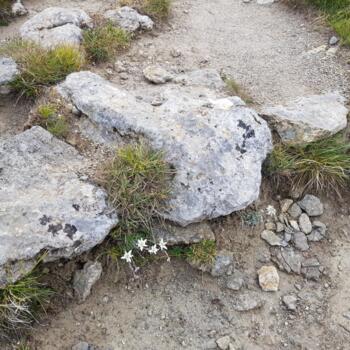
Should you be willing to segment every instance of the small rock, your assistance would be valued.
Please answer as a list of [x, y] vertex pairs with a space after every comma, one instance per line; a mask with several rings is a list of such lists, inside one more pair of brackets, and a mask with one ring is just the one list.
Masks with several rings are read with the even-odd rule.
[[3, 94], [7, 94], [11, 92], [11, 90], [9, 84], [16, 76], [19, 73], [16, 62], [11, 58], [4, 57], [0, 57], [0, 95]]
[[72, 347], [72, 350], [90, 350], [90, 347], [88, 343], [86, 342], [80, 342], [78, 343]]
[[310, 216], [318, 216], [323, 214], [324, 210], [323, 205], [318, 197], [311, 195], [307, 194], [302, 200], [298, 202], [298, 205]]
[[217, 253], [214, 263], [211, 270], [211, 275], [214, 277], [218, 277], [223, 275], [232, 273], [233, 269], [234, 260], [233, 257], [233, 253], [226, 250], [222, 250], [218, 252]]
[[276, 225], [276, 232], [279, 233], [284, 231], [285, 229], [285, 225], [283, 223], [279, 222], [277, 222]]
[[265, 225], [265, 229], [271, 231], [275, 231], [276, 229], [276, 224], [273, 222], [266, 222]]
[[304, 260], [302, 263], [302, 267], [319, 267], [320, 265], [320, 264], [319, 260], [315, 257], [311, 258], [309, 258]]
[[89, 295], [90, 295], [92, 286], [98, 281], [101, 276], [102, 272], [102, 266], [100, 262], [95, 262], [89, 261], [84, 265], [83, 269], [75, 272], [73, 283], [73, 287], [76, 294], [80, 302], [84, 302]]
[[261, 267], [258, 271], [259, 284], [263, 291], [278, 291], [279, 283], [279, 276], [276, 268], [274, 267], [276, 266], [265, 266]]
[[339, 42], [339, 38], [335, 36], [332, 36], [329, 40], [329, 45], [333, 45], [331, 46], [335, 45]]
[[268, 230], [264, 230], [261, 234], [261, 238], [266, 241], [269, 245], [274, 246], [284, 246], [286, 245], [280, 237], [278, 236], [273, 232]]
[[300, 215], [299, 220], [299, 226], [302, 232], [303, 232], [306, 234], [307, 234], [311, 233], [312, 229], [312, 225], [310, 220], [307, 214], [304, 213]]
[[285, 199], [280, 202], [281, 211], [282, 213], [286, 213], [289, 209], [293, 203], [293, 200], [291, 199]]
[[285, 305], [286, 305], [287, 309], [291, 311], [295, 311], [297, 306], [296, 305], [297, 301], [297, 297], [295, 295], [291, 294], [290, 294], [282, 297], [282, 300]]
[[289, 222], [291, 227], [294, 231], [299, 231], [300, 229], [298, 224], [297, 221], [293, 220], [289, 220], [291, 221]]
[[261, 5], [265, 5], [272, 4], [276, 1], [274, 0], [257, 0], [257, 4]]
[[306, 235], [302, 232], [298, 231], [293, 233], [292, 238], [294, 244], [296, 248], [302, 251], [306, 251], [310, 248], [309, 247]]
[[273, 260], [277, 263], [279, 268], [282, 270], [284, 270], [288, 273], [295, 272], [293, 273], [300, 274], [301, 272], [301, 265], [303, 260], [303, 256], [298, 252], [293, 249], [292, 247], [287, 247], [289, 248], [282, 248], [278, 249], [276, 248], [273, 252]]
[[233, 309], [240, 312], [244, 312], [260, 308], [264, 305], [265, 301], [261, 298], [260, 294], [253, 292], [245, 292], [247, 293], [240, 294], [235, 298], [232, 305]]
[[308, 241], [316, 242], [321, 240], [325, 238], [326, 236], [327, 229], [326, 225], [319, 221], [314, 221], [313, 223], [313, 227], [312, 231], [307, 237]]
[[219, 348], [219, 349], [223, 350], [227, 350], [229, 347], [230, 342], [230, 338], [229, 336], [226, 336], [222, 337], [216, 340], [216, 343]]
[[295, 203], [289, 208], [288, 213], [293, 219], [297, 219], [302, 213], [302, 211], [298, 204], [296, 203]]
[[233, 290], [233, 291], [237, 291], [241, 289], [244, 284], [244, 280], [242, 275], [240, 272], [236, 271], [233, 275], [228, 277], [227, 280], [226, 284], [227, 288]]
[[307, 279], [317, 281], [320, 279], [321, 272], [320, 270], [321, 266], [320, 263], [317, 258], [313, 257], [314, 258], [305, 259], [302, 263], [302, 267], [301, 272], [305, 277]]
[[156, 84], [163, 84], [171, 80], [172, 80], [173, 76], [163, 68], [158, 66], [147, 66], [143, 71], [144, 76], [148, 81], [153, 83]]
[[22, 16], [27, 14], [28, 12], [28, 11], [24, 6], [21, 1], [22, 0], [16, 0], [13, 4], [11, 10], [12, 14], [15, 16]]
[[170, 53], [172, 57], [176, 58], [181, 56], [182, 55], [181, 51], [174, 49], [170, 51]]

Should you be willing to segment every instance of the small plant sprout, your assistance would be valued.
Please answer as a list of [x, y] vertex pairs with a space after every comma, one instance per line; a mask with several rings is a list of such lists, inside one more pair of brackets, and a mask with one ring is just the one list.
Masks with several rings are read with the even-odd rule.
[[275, 210], [274, 206], [270, 205], [268, 205], [266, 209], [266, 213], [268, 216], [275, 217], [277, 212], [276, 213], [276, 208]]
[[142, 253], [144, 249], [147, 248], [147, 239], [143, 239], [141, 238], [137, 241], [136, 245], [138, 249], [139, 248]]
[[131, 263], [132, 261], [133, 256], [132, 254], [132, 250], [131, 250], [127, 252], [125, 251], [123, 256], [120, 258], [126, 261], [127, 263]]

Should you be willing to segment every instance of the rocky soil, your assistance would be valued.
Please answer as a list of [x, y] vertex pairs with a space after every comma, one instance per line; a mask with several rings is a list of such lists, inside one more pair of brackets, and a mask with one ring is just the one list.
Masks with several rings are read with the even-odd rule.
[[[118, 143], [120, 130], [128, 136], [141, 131], [157, 145], [174, 149], [181, 171], [178, 184], [186, 183], [192, 198], [185, 197], [179, 185], [178, 198], [186, 204], [181, 212], [171, 213], [173, 220], [181, 224], [213, 218], [204, 230], [214, 234], [220, 251], [233, 253], [233, 262], [224, 254], [221, 266], [211, 274], [200, 271], [181, 259], [155, 262], [133, 275], [124, 264], [111, 264], [101, 273], [101, 266], [84, 262], [101, 256], [101, 247], [72, 260], [49, 264], [46, 270], [47, 278], [59, 292], [47, 315], [30, 333], [28, 341], [32, 348], [40, 350], [175, 349], [332, 349], [347, 350], [350, 343], [350, 197], [346, 193], [343, 199], [333, 196], [307, 199], [303, 202], [287, 189], [278, 195], [270, 182], [263, 181], [260, 197], [249, 209], [260, 214], [261, 221], [251, 227], [237, 214], [216, 218], [244, 207], [257, 197], [260, 180], [260, 163], [270, 147], [270, 136], [256, 112], [243, 106], [241, 100], [227, 97], [221, 82], [211, 74], [198, 78], [193, 72], [213, 69], [236, 80], [252, 98], [254, 110], [264, 111], [266, 106], [287, 105], [295, 98], [337, 91], [348, 98], [348, 50], [328, 41], [333, 36], [329, 30], [278, 2], [262, 5], [253, 0], [175, 0], [169, 22], [137, 37], [130, 50], [111, 63], [90, 68], [98, 77], [89, 82], [85, 73], [70, 76], [60, 87], [62, 95], [86, 115], [77, 124], [87, 138], [109, 146]], [[116, 219], [104, 214], [103, 195], [84, 177], [78, 177], [70, 172], [79, 172], [85, 159], [67, 169], [61, 164], [76, 151], [58, 141], [56, 153], [52, 156], [47, 134], [36, 128], [19, 135], [28, 119], [30, 104], [15, 101], [12, 96], [0, 96], [0, 176], [2, 161], [6, 166], [5, 179], [16, 178], [20, 170], [29, 174], [45, 163], [45, 168], [35, 184], [18, 181], [18, 185], [5, 193], [0, 202], [5, 204], [20, 196], [20, 185], [50, 202], [58, 220], [76, 220], [79, 237], [73, 237], [70, 228], [49, 222], [38, 202], [30, 231], [55, 230], [55, 246], [33, 236], [35, 249], [51, 249], [52, 258], [74, 256], [90, 248], [90, 240], [84, 241], [84, 236], [96, 219], [103, 227], [95, 243], [100, 242]], [[192, 119], [179, 118], [174, 130], [165, 115], [182, 114], [182, 110], [211, 119], [204, 125], [221, 141], [210, 146], [218, 152], [219, 164], [229, 170], [218, 185], [203, 181], [205, 191], [195, 194], [201, 175], [201, 164], [212, 161], [213, 154], [201, 148], [208, 137]], [[114, 7], [114, 1], [29, 0], [24, 3], [30, 14], [16, 19], [7, 27], [1, 27], [0, 39], [14, 37], [28, 17], [51, 6], [78, 7], [93, 15]], [[311, 134], [308, 125], [296, 134], [304, 141], [344, 128], [346, 121], [344, 99], [332, 98], [332, 111], [337, 110], [337, 125], [327, 123]], [[239, 147], [233, 151], [234, 159], [220, 159], [223, 144], [233, 148], [227, 135], [232, 127], [229, 121], [237, 117], [243, 124]], [[94, 202], [99, 198], [99, 208], [89, 204], [84, 209], [90, 221], [74, 207], [74, 200]], [[25, 219], [11, 221], [7, 210], [5, 229], [19, 230]], [[0, 263], [14, 253], [11, 242], [4, 241]], [[233, 161], [240, 171], [240, 184], [230, 180]], [[229, 109], [235, 112], [219, 126], [210, 123], [220, 119]], [[10, 213], [16, 216], [26, 206], [18, 200]], [[157, 119], [135, 119], [134, 112], [154, 115]], [[50, 170], [56, 177], [42, 189], [40, 182], [49, 178]], [[308, 116], [310, 124], [314, 123], [315, 110], [312, 102]], [[184, 174], [190, 163], [195, 176], [189, 180]], [[277, 132], [290, 136], [291, 122]], [[17, 157], [4, 156], [12, 143]], [[65, 182], [68, 177], [80, 185], [79, 191]], [[38, 133], [38, 137], [25, 141], [27, 133]], [[240, 199], [236, 188], [248, 188]], [[61, 207], [54, 207], [59, 194], [62, 198]], [[37, 154], [41, 147], [48, 152], [41, 158]], [[166, 139], [170, 129], [176, 132], [171, 140]], [[199, 151], [192, 160], [194, 142]], [[74, 270], [84, 267], [81, 273], [74, 278]], [[225, 193], [218, 195], [220, 185], [225, 187]], [[6, 274], [0, 268], [0, 283]], [[219, 204], [213, 210], [212, 198]], [[8, 135], [18, 136], [6, 142]], [[115, 124], [115, 114], [122, 122]], [[185, 215], [195, 208], [195, 215]], [[257, 140], [249, 143], [253, 133]], [[209, 173], [215, 178], [214, 166]], [[109, 111], [104, 116], [98, 109]], [[299, 113], [298, 105], [292, 119]], [[325, 116], [329, 105], [325, 103]]]

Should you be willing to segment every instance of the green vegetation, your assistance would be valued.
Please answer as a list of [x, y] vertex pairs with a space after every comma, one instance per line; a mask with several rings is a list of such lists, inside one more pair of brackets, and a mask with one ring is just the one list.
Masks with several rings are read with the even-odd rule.
[[152, 228], [152, 224], [155, 219], [159, 218], [159, 213], [164, 207], [165, 200], [169, 198], [170, 192], [170, 181], [173, 172], [163, 158], [163, 153], [152, 150], [149, 146], [144, 143], [133, 145], [129, 145], [118, 150], [115, 156], [104, 168], [102, 172], [103, 184], [107, 190], [110, 201], [117, 210], [120, 218], [120, 222], [114, 236], [118, 236], [121, 233], [125, 235], [136, 234], [140, 232], [150, 232]]
[[39, 117], [38, 122], [41, 126], [45, 128], [51, 133], [55, 136], [62, 138], [67, 136], [69, 129], [69, 125], [64, 116], [59, 113], [59, 106], [52, 104], [46, 104], [40, 105], [37, 109], [37, 113]]
[[276, 145], [267, 162], [267, 172], [276, 180], [278, 185], [281, 181], [285, 185], [286, 181], [290, 182], [294, 188], [300, 188], [304, 190], [311, 189], [318, 191], [317, 192], [331, 190], [336, 191], [349, 185], [350, 175], [350, 142], [342, 135], [337, 135], [326, 139], [305, 145], [293, 146], [288, 146], [281, 144]]
[[7, 25], [10, 17], [11, 11], [11, 7], [12, 1], [10, 0], [0, 0], [0, 26], [4, 26]]
[[23, 329], [30, 327], [32, 322], [36, 319], [39, 311], [45, 310], [45, 306], [53, 292], [38, 281], [38, 277], [32, 272], [16, 282], [8, 284], [5, 288], [0, 288], [0, 334], [8, 334], [15, 333]]
[[84, 54], [76, 47], [64, 45], [51, 49], [45, 49], [31, 42], [20, 40], [13, 40], [0, 48], [0, 54], [14, 58], [19, 65], [21, 72], [15, 80], [11, 84], [14, 90], [18, 92], [21, 96], [30, 97], [35, 97], [40, 94], [42, 88], [56, 83], [64, 79], [69, 74], [75, 71], [79, 71], [84, 66], [85, 62]]
[[216, 249], [216, 242], [212, 240], [204, 240], [200, 242], [195, 244], [194, 244], [190, 247], [190, 251], [188, 253], [188, 258], [195, 263], [200, 264], [209, 264], [213, 263], [214, 260], [216, 255], [217, 250]]
[[338, 34], [344, 44], [350, 45], [350, 0], [288, 0], [286, 1], [294, 5], [310, 5], [321, 11], [326, 17], [330, 24]]
[[247, 210], [239, 212], [239, 215], [241, 219], [243, 225], [247, 226], [252, 227], [258, 226], [262, 221], [262, 215], [258, 211], [252, 210]]
[[120, 28], [114, 27], [112, 23], [107, 23], [96, 27], [92, 29], [88, 29], [84, 31], [83, 38], [83, 45], [86, 51], [89, 60], [95, 62], [102, 62], [107, 61], [112, 58], [116, 54], [129, 46], [130, 39], [130, 35], [124, 30]]
[[249, 96], [235, 80], [231, 78], [226, 77], [225, 76], [224, 81], [226, 85], [226, 88], [231, 95], [240, 97], [242, 100], [248, 104], [254, 103], [253, 99]]
[[152, 17], [157, 19], [164, 20], [169, 16], [171, 7], [171, 0], [121, 0], [120, 3], [121, 6], [129, 6], [133, 7], [146, 14]]

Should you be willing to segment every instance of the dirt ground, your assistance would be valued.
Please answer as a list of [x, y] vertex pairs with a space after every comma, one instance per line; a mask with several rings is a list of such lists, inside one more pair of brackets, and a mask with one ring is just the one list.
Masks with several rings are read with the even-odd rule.
[[[242, 272], [246, 282], [244, 288], [238, 292], [227, 289], [225, 279], [215, 279], [192, 268], [184, 261], [174, 259], [170, 262], [155, 263], [140, 272], [136, 280], [122, 268], [111, 266], [95, 286], [91, 295], [84, 304], [76, 304], [69, 288], [62, 288], [64, 302], [48, 313], [42, 324], [34, 328], [29, 339], [30, 346], [38, 350], [70, 350], [78, 341], [86, 341], [102, 350], [130, 349], [134, 350], [216, 349], [215, 340], [229, 334], [236, 349], [256, 350], [261, 349], [337, 349], [350, 350], [350, 320], [343, 316], [350, 308], [350, 199], [348, 195], [344, 200], [324, 197], [325, 213], [320, 219], [329, 227], [329, 239], [314, 244], [307, 254], [311, 257], [317, 256], [326, 271], [319, 282], [307, 281], [301, 276], [280, 272], [280, 290], [275, 293], [262, 292], [257, 282], [257, 269], [270, 260], [269, 246], [260, 237], [262, 225], [253, 229], [242, 226], [240, 219], [235, 214], [211, 222], [219, 247], [234, 251], [235, 269]], [[127, 68], [122, 76], [112, 63], [95, 69], [116, 83], [130, 89], [146, 87], [141, 70], [151, 63], [159, 63], [171, 70], [178, 71], [208, 67], [222, 70], [242, 85], [253, 98], [258, 110], [260, 104], [279, 103], [308, 94], [337, 90], [348, 96], [348, 50], [340, 47], [335, 56], [325, 49], [318, 52], [312, 50], [328, 43], [331, 31], [311, 21], [300, 13], [296, 13], [277, 3], [270, 6], [257, 5], [253, 0], [246, 4], [239, 0], [175, 0], [170, 21], [151, 33], [139, 36], [129, 51], [118, 58]], [[0, 99], [0, 136], [19, 132], [26, 120], [28, 107], [22, 103], [15, 104], [15, 99]], [[69, 0], [29, 0], [24, 3], [32, 14], [49, 6], [76, 6], [94, 13], [111, 6], [115, 1]], [[246, 312], [235, 311], [231, 306], [240, 293], [266, 300], [262, 309]], [[288, 311], [281, 301], [282, 295], [295, 293], [299, 298], [297, 312]], [[0, 39], [15, 36], [20, 25], [26, 18], [20, 18], [4, 29], [0, 28]], [[271, 204], [278, 205], [270, 190], [264, 190], [256, 206], [260, 210]], [[56, 270], [59, 282], [67, 266], [63, 265]], [[62, 284], [69, 285], [69, 276]]]

